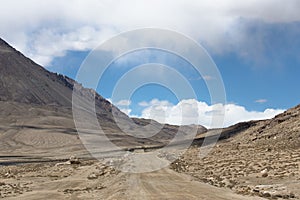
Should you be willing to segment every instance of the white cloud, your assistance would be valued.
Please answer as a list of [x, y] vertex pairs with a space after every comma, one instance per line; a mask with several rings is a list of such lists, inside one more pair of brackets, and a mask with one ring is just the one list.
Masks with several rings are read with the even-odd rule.
[[155, 99], [149, 102], [141, 102], [145, 107], [142, 112], [140, 117], [153, 119], [159, 121], [157, 122], [165, 123], [181, 125], [186, 124], [200, 124], [205, 126], [209, 128], [214, 128], [211, 123], [213, 116], [219, 115], [219, 112], [223, 110], [225, 111], [224, 126], [225, 127], [235, 124], [239, 122], [254, 120], [258, 120], [271, 118], [280, 113], [285, 111], [281, 109], [267, 109], [261, 112], [257, 111], [247, 111], [244, 107], [237, 105], [233, 104], [229, 104], [223, 105], [221, 104], [209, 105], [204, 102], [200, 102], [193, 99], [183, 100], [178, 103], [179, 104], [174, 105], [167, 101], [160, 101]]
[[260, 104], [265, 103], [267, 102], [267, 99], [258, 99], [254, 102], [258, 103], [262, 103]]
[[138, 105], [142, 107], [146, 107], [150, 105], [151, 104], [145, 101], [141, 101], [143, 102], [139, 102]]
[[130, 114], [132, 111], [133, 110], [128, 107], [131, 105], [131, 101], [126, 99], [120, 100], [116, 102], [112, 102], [111, 98], [110, 100], [109, 98], [108, 101], [116, 106], [124, 113], [128, 115], [130, 115]]
[[102, 41], [122, 31], [145, 27], [154, 27], [172, 29], [188, 35], [204, 43], [216, 52], [221, 52], [234, 47], [239, 52], [240, 45], [247, 44], [242, 41], [249, 40], [243, 31], [236, 27], [241, 18], [257, 20], [261, 20], [267, 23], [280, 23], [291, 22], [300, 20], [300, 12], [297, 11], [300, 6], [300, 1], [296, 0], [283, 1], [279, 0], [246, 0], [242, 1], [230, 0], [208, 1], [210, 0], [188, 0], [184, 1], [176, 0], [167, 0], [163, 1], [159, 0], [148, 1], [144, 0], [128, 0], [124, 1], [116, 0], [96, 0], [82, 1], [84, 0], [64, 1], [55, 0], [49, 1], [27, 0], [22, 1], [13, 0], [1, 2], [0, 13], [0, 36], [30, 57], [39, 63], [45, 65], [49, 64], [54, 57], [64, 55], [67, 50], [89, 50], [95, 47]]
[[128, 115], [131, 115], [129, 114], [133, 111], [130, 109], [120, 109], [122, 112]]
[[130, 100], [121, 100], [117, 102], [114, 104], [117, 106], [128, 106], [132, 103], [131, 102]]

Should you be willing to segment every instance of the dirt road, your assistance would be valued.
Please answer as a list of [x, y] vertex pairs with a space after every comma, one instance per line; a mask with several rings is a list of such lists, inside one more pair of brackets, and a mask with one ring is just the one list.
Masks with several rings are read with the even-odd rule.
[[149, 173], [135, 174], [130, 175], [127, 181], [127, 187], [126, 191], [128, 199], [145, 200], [159, 199], [164, 200], [164, 199], [181, 200], [185, 199], [218, 200], [256, 200], [263, 199], [258, 197], [242, 196], [235, 194], [231, 191], [226, 189], [217, 188], [210, 185], [191, 180], [191, 178], [185, 175], [177, 173], [167, 168], [158, 171]]
[[158, 171], [146, 173], [128, 173], [118, 172], [111, 168], [99, 163], [84, 162], [86, 163], [79, 165], [63, 165], [55, 166], [52, 164], [27, 164], [25, 169], [24, 165], [12, 166], [5, 166], [0, 169], [0, 176], [1, 180], [0, 191], [1, 197], [8, 199], [22, 199], [26, 200], [39, 199], [67, 199], [71, 200], [75, 199], [116, 200], [120, 199], [124, 200], [153, 200], [151, 199], [159, 200], [170, 199], [174, 200], [178, 199], [182, 200], [187, 199], [212, 200], [258, 200], [262, 198], [256, 197], [240, 196], [227, 189], [217, 188], [207, 184], [192, 180], [189, 176], [179, 173], [167, 168]]

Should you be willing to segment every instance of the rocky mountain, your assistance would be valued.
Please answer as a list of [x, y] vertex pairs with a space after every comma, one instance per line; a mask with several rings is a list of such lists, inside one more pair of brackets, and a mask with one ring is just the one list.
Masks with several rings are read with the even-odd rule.
[[[67, 107], [72, 108], [72, 91], [75, 81], [63, 75], [50, 72], [37, 64], [12, 47], [0, 38], [0, 101], [9, 101], [35, 105], [48, 105]], [[101, 112], [110, 112], [113, 105], [96, 93], [96, 104], [99, 104], [98, 108], [101, 108]], [[85, 89], [83, 96], [93, 95], [93, 90]]]
[[[123, 148], [143, 148], [149, 146], [162, 146], [168, 143], [177, 133], [180, 127], [171, 125], [163, 125], [151, 120], [139, 119], [131, 119], [108, 101], [91, 89], [84, 88], [78, 83], [69, 77], [48, 71], [28, 58], [0, 38], [0, 140], [1, 148], [3, 152], [8, 150], [13, 151], [26, 151], [30, 152], [32, 149], [45, 147], [49, 146], [53, 147], [66, 144], [71, 145], [70, 149], [80, 149], [82, 147], [78, 138], [72, 115], [72, 93], [75, 86], [79, 90], [78, 94], [81, 101], [88, 101], [95, 99], [96, 114], [98, 121], [108, 138], [117, 145]], [[191, 128], [197, 128], [199, 133], [206, 131], [203, 126], [185, 128], [180, 131], [187, 135]], [[146, 135], [151, 132], [157, 132], [157, 134], [151, 137], [134, 137], [134, 135]], [[119, 125], [116, 122], [114, 116], [117, 116]], [[126, 134], [129, 130], [132, 134]], [[148, 126], [149, 122], [153, 122]]]

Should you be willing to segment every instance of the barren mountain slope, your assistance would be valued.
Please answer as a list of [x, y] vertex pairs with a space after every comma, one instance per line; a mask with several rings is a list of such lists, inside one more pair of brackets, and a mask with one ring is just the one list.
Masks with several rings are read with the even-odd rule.
[[[145, 148], [155, 146], [161, 146], [167, 144], [177, 133], [179, 127], [170, 125], [162, 125], [154, 121], [151, 126], [145, 126], [152, 121], [141, 119], [131, 119], [108, 101], [90, 89], [85, 89], [73, 80], [67, 77], [55, 73], [51, 73], [27, 58], [0, 38], [0, 145], [0, 156], [4, 156], [8, 152], [12, 155], [27, 156], [30, 154], [37, 154], [41, 156], [61, 157], [70, 154], [80, 154], [85, 152], [77, 134], [73, 119], [72, 108], [72, 91], [75, 84], [80, 88], [79, 97], [82, 101], [89, 101], [95, 97], [95, 106], [98, 120], [107, 137], [115, 144], [123, 148]], [[136, 128], [136, 134], [144, 133], [145, 135], [149, 132], [158, 131], [155, 136], [148, 138], [137, 138], [129, 135], [120, 128], [119, 125], [133, 130], [133, 135]], [[115, 123], [113, 112], [118, 116], [119, 124]], [[199, 125], [198, 128], [200, 133], [207, 130]], [[185, 130], [187, 135], [190, 129], [188, 126]]]
[[[200, 147], [193, 147], [179, 160], [171, 166], [177, 171], [187, 173], [195, 177], [201, 181], [207, 182], [213, 185], [221, 187], [228, 187], [239, 193], [258, 195], [268, 197], [281, 198], [291, 198], [295, 197], [300, 200], [300, 105], [277, 116], [273, 119], [253, 122], [249, 122], [251, 126], [230, 138], [217, 143], [208, 156], [202, 159], [198, 158]], [[236, 127], [227, 129], [234, 133], [234, 128], [238, 130], [240, 128]]]

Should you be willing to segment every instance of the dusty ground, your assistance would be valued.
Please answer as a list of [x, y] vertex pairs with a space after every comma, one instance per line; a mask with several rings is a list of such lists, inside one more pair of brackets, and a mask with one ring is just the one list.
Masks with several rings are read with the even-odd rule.
[[268, 197], [271, 195], [274, 197], [279, 197], [300, 199], [300, 170], [299, 166], [300, 160], [300, 150], [285, 152], [259, 152], [252, 148], [247, 149], [247, 153], [242, 153], [238, 150], [232, 150], [230, 146], [226, 148], [221, 144], [207, 157], [201, 159], [198, 157], [199, 153], [199, 148], [191, 148], [185, 155], [185, 156], [172, 164], [172, 169], [179, 172], [183, 172], [192, 176], [198, 180], [219, 187], [230, 188], [238, 194], [253, 195]]
[[261, 199], [256, 197], [242, 196], [234, 193], [228, 189], [217, 188], [210, 185], [193, 180], [187, 175], [177, 173], [167, 168], [156, 172], [137, 174], [133, 174], [120, 172], [95, 161], [85, 161], [80, 164], [70, 164], [58, 165], [54, 163], [42, 164], [30, 164], [14, 166], [6, 166], [0, 168], [0, 175], [1, 179], [0, 186], [0, 193], [2, 198], [9, 199], [103, 199], [191, 199], [250, 200]]

